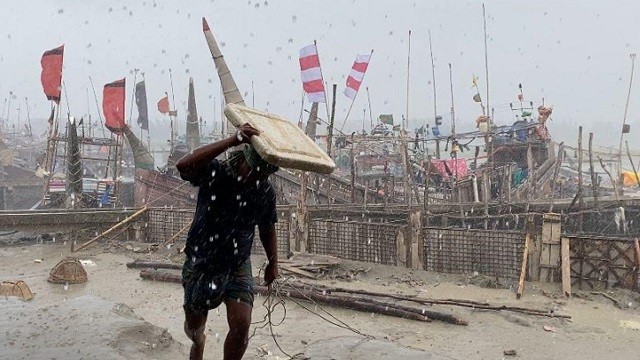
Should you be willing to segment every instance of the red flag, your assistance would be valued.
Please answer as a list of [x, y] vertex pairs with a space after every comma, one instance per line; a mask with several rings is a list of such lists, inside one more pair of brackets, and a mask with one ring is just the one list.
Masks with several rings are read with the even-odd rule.
[[105, 117], [105, 126], [111, 131], [116, 134], [121, 134], [125, 124], [125, 78], [115, 81], [104, 86], [103, 95], [103, 110]]
[[60, 47], [44, 52], [41, 61], [42, 72], [41, 73], [41, 81], [44, 92], [48, 100], [51, 100], [59, 103], [61, 95], [61, 88], [62, 70], [64, 45], [60, 46]]
[[169, 103], [168, 96], [164, 96], [157, 104], [157, 107], [160, 113], [161, 112], [163, 114], [167, 114], [170, 112], [170, 108]]

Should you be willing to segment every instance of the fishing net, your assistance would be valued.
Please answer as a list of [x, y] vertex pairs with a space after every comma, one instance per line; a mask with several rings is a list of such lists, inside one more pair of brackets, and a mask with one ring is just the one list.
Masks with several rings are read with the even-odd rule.
[[57, 264], [54, 267], [51, 271], [48, 281], [52, 283], [65, 284], [75, 284], [84, 283], [88, 280], [86, 272], [79, 260], [75, 258], [69, 257], [62, 260]]

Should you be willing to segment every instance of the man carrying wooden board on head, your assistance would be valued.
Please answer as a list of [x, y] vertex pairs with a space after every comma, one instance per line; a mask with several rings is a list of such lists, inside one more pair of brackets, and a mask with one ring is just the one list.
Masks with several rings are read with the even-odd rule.
[[[182, 178], [199, 188], [195, 215], [187, 239], [185, 250], [186, 258], [182, 272], [184, 293], [185, 332], [193, 342], [190, 359], [202, 359], [205, 342], [205, 328], [208, 311], [226, 303], [229, 331], [224, 344], [224, 359], [241, 359], [247, 347], [253, 300], [253, 280], [250, 256], [256, 225], [259, 230], [260, 238], [268, 259], [264, 279], [266, 285], [270, 285], [278, 276], [277, 242], [275, 224], [277, 220], [275, 191], [268, 180], [269, 176], [278, 170], [278, 165], [320, 172], [330, 172], [335, 166], [332, 160], [293, 124], [279, 117], [237, 105], [229, 105], [225, 112], [228, 118], [238, 129], [235, 135], [199, 148], [179, 160], [176, 166]], [[215, 158], [233, 147], [244, 145], [242, 150], [231, 152], [228, 160], [220, 161]]]

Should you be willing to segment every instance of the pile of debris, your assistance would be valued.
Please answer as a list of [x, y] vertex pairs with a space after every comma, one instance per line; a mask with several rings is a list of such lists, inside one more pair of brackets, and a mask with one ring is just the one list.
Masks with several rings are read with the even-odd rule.
[[339, 266], [340, 260], [334, 257], [323, 255], [312, 255], [300, 253], [292, 253], [288, 259], [279, 260], [279, 270], [285, 275], [290, 275], [315, 280], [323, 278], [329, 274]]

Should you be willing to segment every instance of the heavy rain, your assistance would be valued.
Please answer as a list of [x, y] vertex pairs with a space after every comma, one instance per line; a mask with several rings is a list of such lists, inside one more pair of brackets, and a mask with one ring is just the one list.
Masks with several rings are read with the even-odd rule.
[[322, 2], [308, 0], [236, 1], [111, 0], [87, 4], [63, 0], [0, 3], [0, 326], [0, 359], [412, 359], [637, 359], [640, 324], [640, 145], [634, 139], [640, 132], [640, 89], [634, 80], [640, 3], [631, 1], [509, 1], [361, 0]]

